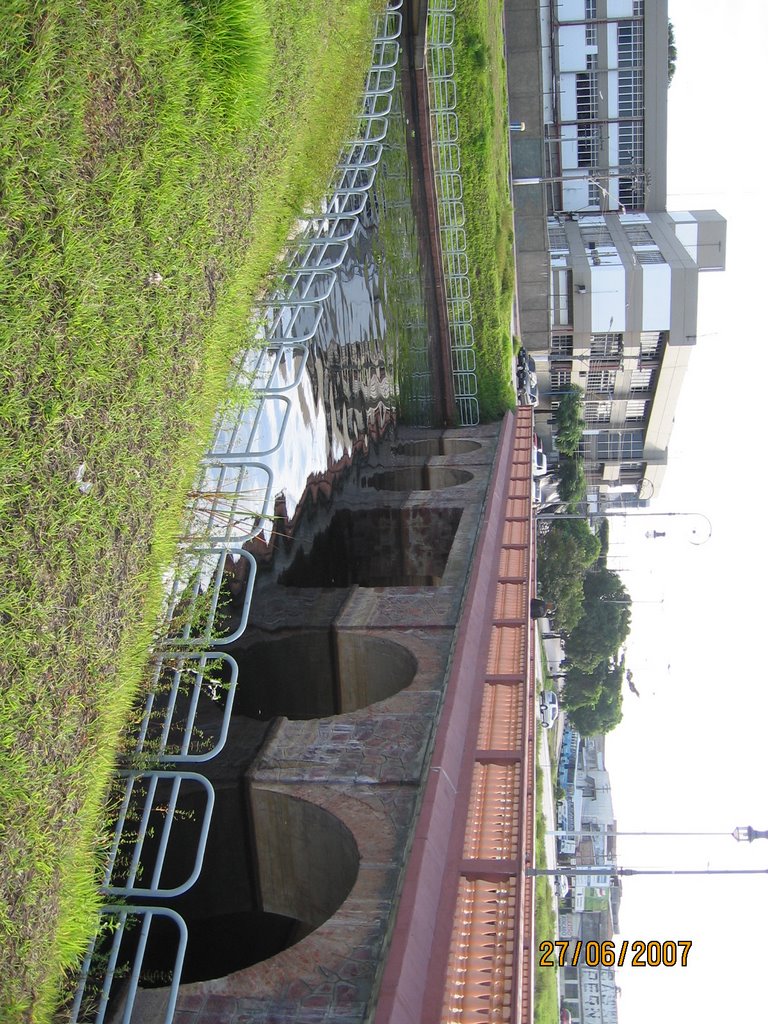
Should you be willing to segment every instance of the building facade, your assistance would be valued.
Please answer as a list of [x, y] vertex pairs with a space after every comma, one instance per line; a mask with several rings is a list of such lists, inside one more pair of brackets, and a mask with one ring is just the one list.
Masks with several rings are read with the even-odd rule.
[[613, 967], [568, 967], [563, 970], [561, 985], [561, 1005], [570, 1012], [572, 1024], [617, 1024], [618, 1016], [615, 971]]
[[[557, 0], [533, 12], [529, 0], [506, 0], [507, 24], [520, 26], [516, 44], [509, 47], [508, 85], [512, 112], [526, 121], [526, 133], [512, 133], [511, 156], [515, 203], [520, 319], [523, 344], [536, 361], [540, 399], [536, 428], [548, 449], [554, 452], [555, 414], [560, 398], [577, 386], [584, 391], [586, 426], [579, 455], [584, 459], [591, 508], [596, 511], [614, 505], [632, 506], [659, 493], [676, 404], [697, 332], [698, 273], [725, 268], [725, 220], [713, 210], [670, 213], [666, 210], [666, 152], [669, 30], [667, 0]], [[526, 67], [515, 48], [538, 48], [541, 93], [536, 97], [513, 62]]]

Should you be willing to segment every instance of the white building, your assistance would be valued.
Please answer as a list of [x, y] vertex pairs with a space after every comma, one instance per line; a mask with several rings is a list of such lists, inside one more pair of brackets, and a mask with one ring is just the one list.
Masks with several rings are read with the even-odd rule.
[[560, 987], [561, 993], [561, 1006], [569, 1010], [573, 1024], [617, 1024], [617, 993], [614, 967], [601, 967], [593, 968], [580, 966], [575, 968], [566, 966], [561, 973]]
[[[552, 452], [553, 420], [560, 398], [576, 384], [585, 390], [586, 429], [581, 449], [593, 511], [613, 503], [632, 505], [659, 494], [675, 407], [696, 334], [698, 272], [725, 268], [725, 220], [713, 211], [666, 213], [667, 97], [669, 82], [669, 29], [667, 0], [556, 0], [534, 9], [527, 0], [506, 0], [508, 89], [512, 114], [526, 123], [526, 132], [511, 133], [511, 157], [514, 194], [518, 295], [523, 345], [536, 360], [540, 400], [535, 429]], [[538, 73], [538, 91], [531, 83]]]

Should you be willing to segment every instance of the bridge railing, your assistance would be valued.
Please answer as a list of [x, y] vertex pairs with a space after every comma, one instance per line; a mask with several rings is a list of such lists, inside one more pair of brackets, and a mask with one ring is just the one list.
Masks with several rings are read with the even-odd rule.
[[430, 126], [443, 273], [445, 281], [454, 391], [459, 422], [463, 425], [479, 424], [478, 386], [474, 353], [471, 361], [466, 353], [474, 347], [469, 259], [467, 253], [461, 170], [460, 126], [456, 111], [457, 91], [455, 76], [455, 0], [428, 0], [425, 63], [430, 114]]

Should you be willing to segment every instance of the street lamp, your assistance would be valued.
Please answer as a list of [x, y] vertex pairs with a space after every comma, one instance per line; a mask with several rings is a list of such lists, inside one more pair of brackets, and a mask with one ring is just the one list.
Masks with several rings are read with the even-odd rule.
[[[609, 863], [585, 866], [581, 865], [576, 866], [561, 864], [554, 868], [527, 868], [525, 874], [530, 877], [557, 875], [562, 874], [574, 875], [609, 874], [619, 876], [652, 875], [692, 876], [705, 875], [743, 875], [768, 874], [768, 868], [750, 869], [712, 869], [708, 867], [701, 869], [664, 869], [625, 868]], [[739, 826], [730, 834], [739, 842], [751, 842], [757, 838], [768, 839], [768, 830], [756, 830], [751, 826]], [[609, 833], [613, 835], [660, 835], [681, 836], [724, 835], [728, 833], [718, 833], [696, 832], [691, 833], [669, 832], [629, 832], [627, 833]]]
[[752, 828], [752, 826], [742, 826], [735, 829], [732, 834], [737, 841], [743, 842], [746, 841], [751, 843], [754, 839], [759, 838], [768, 839], [768, 830], [759, 831]]

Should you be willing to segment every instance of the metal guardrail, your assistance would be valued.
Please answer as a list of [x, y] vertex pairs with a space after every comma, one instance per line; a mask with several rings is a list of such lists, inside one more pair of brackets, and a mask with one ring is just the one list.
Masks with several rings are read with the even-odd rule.
[[[175, 1009], [182, 968], [189, 933], [184, 920], [173, 910], [160, 907], [107, 905], [102, 908], [99, 932], [92, 940], [85, 956], [80, 984], [76, 993], [71, 1012], [71, 1021], [88, 1021], [94, 1024], [103, 1024], [108, 1011], [114, 1024], [127, 1024], [131, 1021], [141, 977], [145, 953], [155, 920], [159, 918], [172, 921], [178, 930], [179, 937], [167, 995], [163, 1024], [171, 1024]], [[130, 963], [126, 963], [125, 938], [133, 934], [136, 939], [136, 947], [130, 956]]]
[[[228, 655], [212, 649], [235, 641], [246, 629], [256, 576], [256, 560], [241, 545], [257, 534], [267, 514], [274, 487], [273, 472], [264, 460], [283, 443], [294, 394], [307, 367], [308, 347], [317, 335], [325, 306], [369, 198], [383, 150], [396, 82], [402, 0], [390, 0], [386, 12], [379, 16], [357, 124], [359, 133], [343, 147], [328, 194], [318, 213], [308, 216], [283, 263], [274, 293], [260, 304], [254, 319], [254, 346], [243, 354], [234, 372], [234, 384], [250, 396], [237, 408], [220, 414], [192, 496], [186, 539], [167, 578], [167, 599], [156, 643], [149, 689], [133, 740], [132, 757], [166, 765], [210, 761], [225, 745], [237, 683], [237, 664]], [[213, 806], [213, 788], [204, 776], [171, 768], [152, 771], [130, 771], [118, 776], [124, 785], [102, 887], [109, 899], [169, 898], [188, 890], [200, 874]], [[101, 1024], [107, 1013], [122, 1024], [130, 1023], [140, 985], [150, 930], [158, 917], [172, 920], [180, 932], [176, 956], [167, 983], [166, 1024], [173, 1018], [187, 940], [187, 927], [176, 911], [160, 906], [109, 906], [102, 908], [103, 925], [87, 951], [70, 1014], [71, 1024]], [[187, 810], [179, 806], [190, 786], [200, 787], [204, 801], [189, 876], [175, 885], [164, 882], [167, 854]], [[235, 571], [242, 580], [236, 615], [225, 584]], [[135, 948], [125, 953], [129, 922], [138, 922]], [[185, 828], [184, 849], [190, 855], [189, 827]]]
[[465, 216], [461, 170], [460, 127], [456, 107], [455, 57], [453, 46], [455, 35], [455, 0], [429, 0], [427, 11], [426, 56], [427, 89], [430, 114], [430, 125], [443, 272], [445, 281], [454, 388], [458, 418], [462, 425], [476, 425], [479, 421], [478, 395], [471, 297], [470, 269], [466, 251]]

